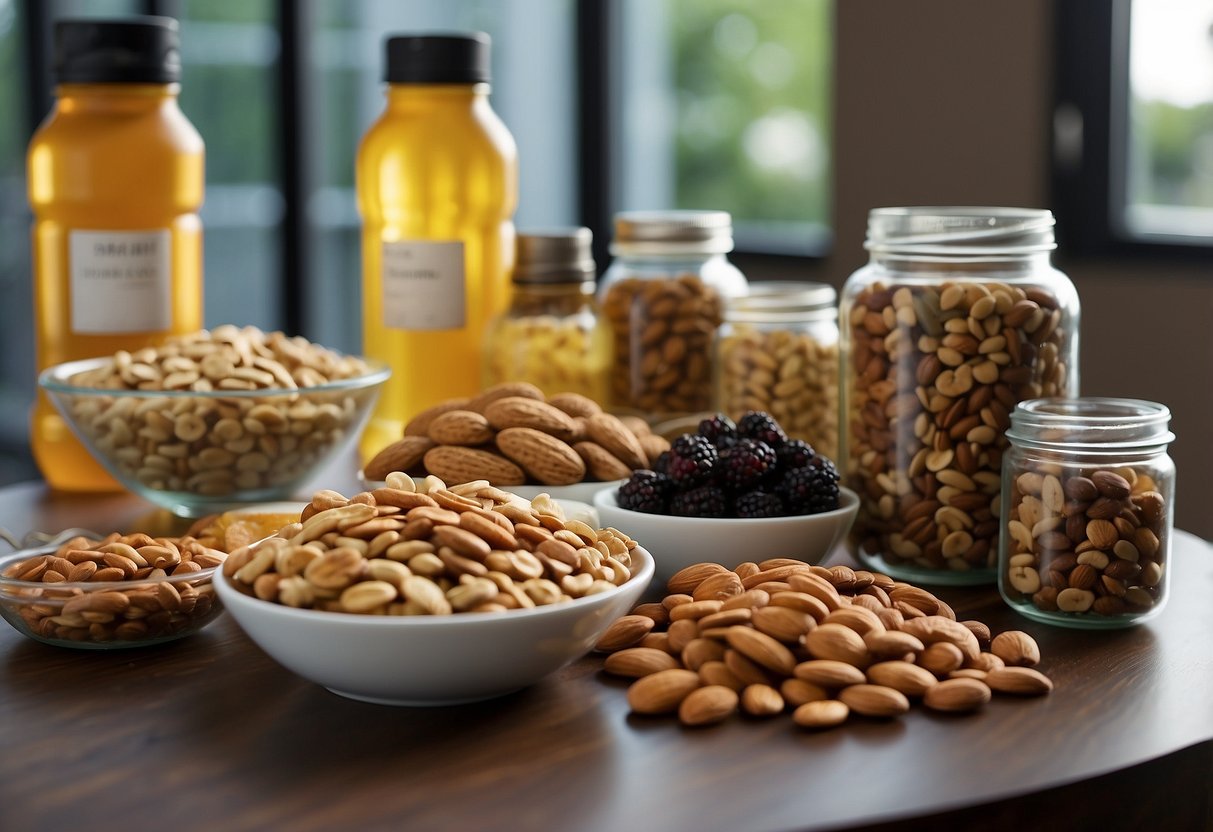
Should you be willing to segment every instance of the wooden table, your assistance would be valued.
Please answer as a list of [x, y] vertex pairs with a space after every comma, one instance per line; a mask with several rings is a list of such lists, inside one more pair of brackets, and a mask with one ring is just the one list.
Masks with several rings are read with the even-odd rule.
[[[827, 733], [798, 731], [787, 717], [761, 722], [736, 719], [709, 729], [682, 730], [672, 719], [629, 716], [622, 683], [603, 676], [598, 659], [586, 658], [532, 688], [493, 702], [451, 708], [399, 709], [345, 700], [290, 673], [261, 653], [226, 616], [193, 638], [158, 647], [98, 653], [47, 647], [0, 628], [0, 831], [73, 829], [356, 830], [373, 829], [765, 830], [850, 828], [945, 829], [1213, 829], [1213, 548], [1189, 534], [1175, 535], [1171, 602], [1157, 619], [1135, 629], [1101, 633], [1051, 629], [1020, 618], [1002, 605], [993, 589], [939, 591], [965, 617], [982, 618], [996, 630], [1022, 628], [1037, 637], [1057, 690], [1046, 698], [1018, 702], [999, 698], [978, 715], [948, 718], [917, 709], [898, 721], [857, 720]], [[15, 531], [73, 525], [128, 528], [149, 522], [146, 504], [128, 496], [93, 499], [50, 497], [39, 484], [0, 488], [0, 525]]]

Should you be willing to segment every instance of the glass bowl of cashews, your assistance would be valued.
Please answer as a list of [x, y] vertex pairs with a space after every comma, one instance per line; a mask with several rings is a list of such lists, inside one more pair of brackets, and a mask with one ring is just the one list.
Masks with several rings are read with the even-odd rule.
[[480, 481], [449, 486], [432, 476], [418, 484], [404, 474], [391, 474], [385, 486], [349, 498], [332, 491], [319, 491], [294, 523], [272, 537], [233, 551], [215, 578], [216, 591], [231, 615], [257, 645], [286, 668], [343, 696], [381, 704], [422, 706], [455, 704], [500, 696], [532, 684], [589, 652], [613, 621], [633, 607], [653, 576], [653, 558], [632, 539], [613, 529], [601, 529], [566, 515], [560, 503], [543, 494], [529, 501]]
[[195, 518], [233, 505], [286, 499], [355, 441], [390, 370], [386, 367], [275, 332], [267, 334], [253, 327], [220, 326], [213, 330], [173, 337], [160, 346], [52, 366], [40, 374], [39, 383], [83, 445], [125, 488], [179, 515]]

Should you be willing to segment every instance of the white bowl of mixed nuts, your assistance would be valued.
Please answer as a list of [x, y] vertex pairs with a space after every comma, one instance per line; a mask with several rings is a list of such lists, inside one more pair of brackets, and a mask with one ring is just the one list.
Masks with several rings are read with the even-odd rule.
[[612, 621], [634, 605], [654, 574], [653, 558], [633, 541], [615, 531], [564, 518], [556, 501], [522, 499], [481, 482], [445, 487], [430, 481], [424, 494], [404, 475], [391, 475], [388, 486], [348, 499], [334, 492], [318, 492], [300, 519], [274, 537], [233, 552], [215, 583], [220, 599], [252, 640], [286, 668], [341, 695], [369, 702], [397, 705], [444, 705], [496, 697], [530, 685], [588, 652]]
[[175, 337], [159, 347], [57, 365], [42, 372], [39, 382], [82, 443], [125, 488], [184, 517], [208, 514], [236, 504], [279, 500], [288, 498], [356, 439], [390, 370], [355, 357], [341, 355], [298, 338], [223, 325], [213, 330]]

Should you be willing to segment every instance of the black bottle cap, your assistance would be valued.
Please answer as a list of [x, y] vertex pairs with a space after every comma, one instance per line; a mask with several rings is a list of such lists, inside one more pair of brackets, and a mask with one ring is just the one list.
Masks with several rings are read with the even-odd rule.
[[57, 83], [134, 83], [165, 84], [179, 82], [181, 74], [178, 22], [173, 18], [154, 16], [133, 16], [117, 19], [72, 19], [58, 21], [55, 26], [54, 61], [54, 78]]
[[491, 80], [490, 61], [490, 37], [484, 33], [460, 33], [394, 36], [386, 40], [385, 80], [389, 83], [440, 84], [463, 84], [486, 83]]

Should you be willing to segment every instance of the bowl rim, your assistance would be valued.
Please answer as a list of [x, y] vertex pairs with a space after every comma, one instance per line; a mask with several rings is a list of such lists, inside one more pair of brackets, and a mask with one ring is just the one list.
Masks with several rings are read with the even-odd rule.
[[644, 546], [637, 545], [632, 554], [639, 552], [643, 557], [642, 569], [612, 591], [576, 598], [568, 602], [540, 606], [530, 609], [518, 609], [470, 614], [399, 616], [390, 615], [380, 616], [295, 608], [250, 596], [236, 590], [220, 568], [214, 579], [217, 594], [230, 612], [239, 606], [296, 621], [333, 621], [340, 624], [360, 623], [378, 627], [390, 627], [423, 628], [439, 626], [470, 627], [487, 622], [520, 621], [564, 611], [591, 606], [616, 596], [639, 579], [644, 592], [656, 572], [656, 559]]
[[179, 575], [167, 575], [158, 579], [144, 578], [119, 581], [46, 583], [39, 581], [25, 581], [4, 576], [3, 571], [15, 562], [55, 552], [62, 546], [63, 542], [26, 548], [0, 555], [0, 599], [36, 603], [54, 603], [69, 600], [68, 598], [46, 598], [10, 593], [15, 590], [36, 589], [49, 589], [60, 590], [79, 589], [85, 592], [110, 591], [122, 588], [128, 589], [146, 584], [173, 583], [213, 579], [216, 572], [221, 569], [222, 564]]
[[675, 523], [715, 524], [734, 523], [742, 520], [748, 525], [775, 525], [789, 522], [832, 519], [841, 519], [848, 513], [856, 510], [860, 503], [859, 495], [851, 489], [839, 486], [840, 502], [838, 509], [813, 514], [799, 515], [788, 515], [764, 518], [714, 517], [692, 517], [641, 512], [619, 506], [616, 499], [617, 487], [608, 487], [595, 492], [592, 504], [597, 508], [606, 508], [626, 513], [631, 516], [654, 518]]
[[183, 390], [136, 390], [89, 387], [69, 383], [67, 379], [78, 373], [96, 369], [113, 360], [111, 355], [65, 362], [48, 367], [39, 374], [37, 381], [39, 387], [52, 393], [83, 396], [104, 396], [127, 397], [144, 399], [166, 397], [171, 399], [210, 398], [216, 399], [280, 397], [355, 390], [375, 386], [387, 380], [393, 370], [386, 363], [373, 359], [359, 357], [369, 368], [367, 373], [314, 386], [293, 388], [271, 387], [252, 390], [217, 390], [205, 391]]

